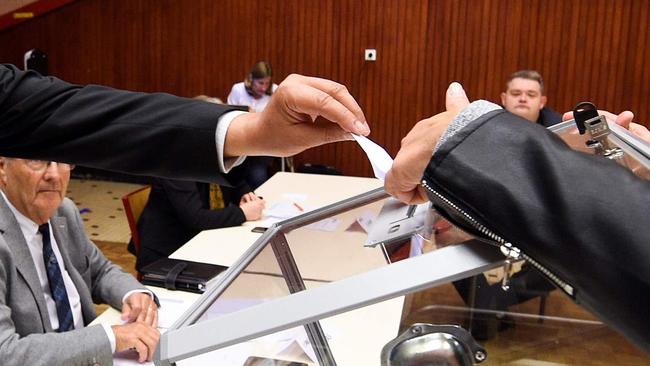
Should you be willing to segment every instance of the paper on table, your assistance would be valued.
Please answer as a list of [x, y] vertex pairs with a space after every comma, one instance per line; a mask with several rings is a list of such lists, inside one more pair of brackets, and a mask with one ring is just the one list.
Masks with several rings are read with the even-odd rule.
[[301, 205], [294, 202], [280, 201], [272, 205], [263, 212], [267, 218], [276, 218], [282, 220], [288, 219], [301, 214], [304, 212], [305, 208]]
[[341, 220], [337, 218], [330, 217], [316, 222], [309, 225], [305, 226], [305, 228], [322, 231], [333, 232], [337, 230], [341, 222]]
[[352, 134], [352, 135], [367, 155], [371, 164], [375, 176], [383, 182], [386, 174], [391, 167], [393, 162], [393, 160], [386, 150], [366, 137], [360, 135]]
[[163, 311], [159, 311], [158, 328], [166, 329], [170, 328], [177, 319], [181, 317], [184, 312], [193, 304], [194, 300], [186, 300], [166, 298], [158, 297], [162, 308], [166, 309]]
[[356, 220], [363, 229], [368, 233], [370, 232], [370, 229], [372, 225], [373, 220], [375, 219], [376, 215], [373, 211], [367, 210], [362, 213], [362, 214], [358, 216]]

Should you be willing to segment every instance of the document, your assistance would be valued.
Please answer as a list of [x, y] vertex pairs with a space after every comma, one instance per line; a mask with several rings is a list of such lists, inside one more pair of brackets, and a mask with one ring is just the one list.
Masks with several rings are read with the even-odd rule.
[[373, 169], [374, 175], [383, 182], [385, 179], [385, 175], [392, 166], [393, 160], [386, 150], [366, 137], [361, 135], [351, 134], [367, 155]]
[[281, 200], [273, 204], [264, 211], [264, 215], [265, 219], [258, 224], [257, 226], [268, 227], [277, 222], [285, 220], [302, 214], [306, 212], [311, 211], [314, 207], [305, 203], [308, 199], [308, 195], [297, 193], [284, 193]]
[[341, 222], [339, 218], [330, 217], [311, 224], [306, 226], [304, 228], [329, 232], [333, 232], [337, 230]]
[[179, 299], [158, 297], [162, 308], [165, 311], [159, 311], [158, 328], [161, 329], [169, 329], [173, 324], [177, 320], [185, 313], [194, 302], [194, 299]]

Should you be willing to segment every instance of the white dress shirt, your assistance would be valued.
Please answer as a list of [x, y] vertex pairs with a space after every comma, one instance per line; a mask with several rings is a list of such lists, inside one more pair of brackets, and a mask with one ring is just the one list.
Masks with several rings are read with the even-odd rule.
[[239, 111], [230, 111], [219, 117], [218, 124], [215, 133], [215, 141], [217, 149], [217, 157], [220, 170], [224, 173], [228, 173], [232, 168], [240, 164], [245, 160], [246, 156], [227, 158], [224, 157], [224, 148], [227, 131], [234, 118], [247, 112]]
[[[228, 96], [227, 100], [228, 104], [235, 105], [242, 105], [249, 106], [253, 112], [257, 112], [258, 113], [264, 110], [271, 98], [271, 96], [266, 94], [263, 95], [259, 98], [255, 98], [246, 91], [245, 87], [244, 82], [240, 82], [233, 85], [232, 89]], [[278, 88], [278, 84], [273, 84], [272, 89], [273, 93]]]

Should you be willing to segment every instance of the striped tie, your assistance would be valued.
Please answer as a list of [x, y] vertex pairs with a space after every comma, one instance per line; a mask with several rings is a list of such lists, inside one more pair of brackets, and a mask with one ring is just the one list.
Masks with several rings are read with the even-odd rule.
[[45, 266], [47, 273], [49, 285], [52, 297], [55, 301], [59, 324], [58, 332], [64, 332], [74, 329], [74, 324], [72, 312], [60, 267], [52, 248], [50, 238], [49, 224], [47, 223], [39, 226], [38, 231], [42, 234], [43, 246], [43, 257]]

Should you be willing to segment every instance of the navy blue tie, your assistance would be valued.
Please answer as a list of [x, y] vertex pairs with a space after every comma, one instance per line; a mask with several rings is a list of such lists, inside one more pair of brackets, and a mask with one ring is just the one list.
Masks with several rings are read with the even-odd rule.
[[49, 224], [46, 223], [39, 226], [38, 231], [42, 234], [43, 246], [43, 256], [45, 267], [47, 271], [48, 280], [51, 293], [56, 305], [59, 324], [58, 332], [64, 332], [74, 329], [74, 322], [72, 312], [60, 267], [52, 248], [50, 238]]

